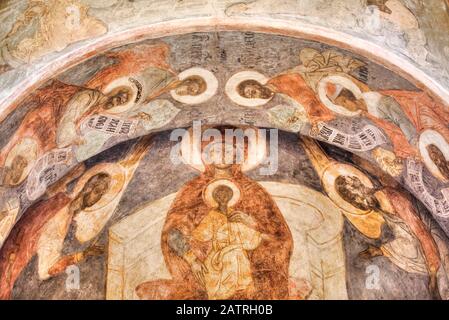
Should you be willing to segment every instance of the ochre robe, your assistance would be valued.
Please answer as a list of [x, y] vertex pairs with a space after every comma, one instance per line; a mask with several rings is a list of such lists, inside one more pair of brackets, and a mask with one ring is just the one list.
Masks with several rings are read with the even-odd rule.
[[6, 159], [12, 148], [23, 138], [33, 138], [37, 143], [39, 152], [38, 156], [56, 147], [56, 132], [60, 117], [62, 116], [69, 100], [74, 94], [80, 90], [80, 87], [65, 84], [58, 81], [52, 81], [50, 84], [32, 94], [23, 104], [33, 103], [37, 106], [26, 114], [19, 127], [11, 138], [6, 146], [2, 150], [0, 154], [0, 166], [3, 166]]
[[136, 46], [132, 48], [116, 52], [107, 53], [106, 56], [114, 59], [115, 63], [99, 71], [87, 82], [86, 86], [93, 89], [101, 90], [110, 83], [118, 78], [125, 77], [134, 76], [142, 72], [149, 67], [153, 67], [166, 70], [171, 70], [167, 62], [169, 51], [168, 45], [161, 43], [160, 44], [150, 45], [146, 44]]
[[377, 117], [367, 112], [362, 112], [363, 115], [370, 120], [386, 134], [392, 144], [395, 155], [401, 158], [405, 158], [412, 157], [417, 155], [417, 151], [408, 141], [401, 129], [393, 123], [383, 119]]
[[[247, 251], [255, 250], [261, 242], [261, 233], [242, 223], [229, 222], [226, 215], [216, 210], [211, 210], [194, 230], [191, 235], [193, 239], [202, 242], [211, 242], [211, 249], [204, 262], [208, 271], [205, 275], [205, 284], [209, 299], [226, 299], [232, 297], [238, 292], [243, 292], [250, 295], [254, 290], [254, 283], [251, 272], [251, 264], [249, 260]], [[228, 215], [232, 215], [232, 210], [229, 211]]]
[[[251, 267], [251, 275], [255, 289], [252, 295], [234, 295], [229, 299], [287, 299], [289, 295], [289, 265], [293, 244], [292, 235], [281, 213], [270, 196], [260, 185], [248, 178], [239, 170], [235, 169], [231, 178], [234, 183], [240, 186], [241, 192], [240, 201], [232, 208], [236, 211], [241, 211], [252, 217], [257, 223], [256, 231], [274, 239], [262, 241], [255, 249], [247, 252]], [[168, 270], [172, 276], [172, 280], [158, 280], [145, 283], [137, 287], [137, 292], [141, 298], [153, 299], [157, 298], [172, 299], [208, 299], [207, 290], [195, 278], [188, 263], [169, 246], [169, 231], [176, 229], [186, 236], [190, 236], [200, 224], [210, 211], [202, 197], [203, 188], [215, 178], [208, 168], [206, 172], [186, 184], [179, 192], [168, 213], [162, 233], [162, 250]], [[191, 249], [201, 261], [205, 262], [212, 249], [209, 242], [203, 242], [193, 239], [190, 243]]]
[[[410, 143], [405, 135], [399, 127], [395, 124], [385, 119], [376, 116], [366, 111], [362, 111], [361, 115], [367, 118], [371, 121], [384, 132], [387, 137], [390, 141], [393, 147], [395, 155], [401, 158], [405, 158], [412, 157], [417, 155], [417, 151]], [[368, 92], [371, 90], [367, 85], [351, 76], [344, 73], [335, 73], [334, 76], [338, 76], [346, 78], [353, 82], [360, 88], [361, 92]], [[327, 92], [331, 94], [335, 93], [336, 87], [334, 84], [328, 83], [327, 88]], [[385, 94], [385, 91], [378, 93]]]

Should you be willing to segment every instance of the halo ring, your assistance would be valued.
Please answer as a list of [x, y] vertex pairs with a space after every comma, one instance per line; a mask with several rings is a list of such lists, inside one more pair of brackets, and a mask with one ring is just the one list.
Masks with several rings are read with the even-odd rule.
[[218, 89], [218, 81], [214, 74], [210, 71], [206, 69], [197, 67], [193, 67], [185, 70], [178, 75], [178, 79], [181, 81], [193, 76], [197, 76], [203, 79], [206, 83], [207, 88], [204, 92], [198, 95], [193, 96], [187, 95], [179, 95], [176, 93], [176, 89], [171, 89], [170, 93], [173, 99], [184, 104], [193, 105], [200, 104], [207, 101], [215, 95]]
[[218, 187], [223, 185], [229, 187], [233, 191], [233, 195], [228, 203], [228, 207], [232, 207], [237, 204], [241, 196], [241, 191], [239, 187], [235, 183], [228, 179], [219, 179], [211, 182], [204, 188], [203, 193], [203, 199], [206, 204], [210, 207], [215, 208], [218, 206], [217, 202], [213, 198], [213, 191]]
[[445, 139], [439, 132], [434, 130], [429, 129], [422, 132], [419, 137], [419, 143], [418, 141], [419, 151], [425, 165], [432, 175], [441, 181], [448, 181], [441, 173], [439, 169], [432, 160], [426, 148], [428, 145], [432, 144], [442, 151], [446, 161], [449, 161], [449, 144]]
[[264, 75], [258, 72], [254, 71], [242, 71], [237, 73], [230, 77], [225, 86], [225, 91], [228, 97], [235, 103], [241, 106], [250, 107], [258, 107], [264, 105], [269, 102], [272, 98], [266, 99], [254, 98], [256, 99], [251, 99], [243, 97], [238, 93], [237, 88], [240, 83], [247, 80], [254, 80], [264, 85], [270, 80]]
[[362, 97], [362, 93], [360, 89], [354, 82], [347, 78], [342, 76], [337, 75], [333, 75], [322, 78], [319, 82], [317, 86], [318, 96], [321, 102], [330, 110], [336, 113], [344, 116], [353, 117], [358, 115], [362, 112], [360, 110], [356, 111], [351, 111], [343, 106], [337, 105], [332, 102], [327, 95], [327, 85], [330, 83], [339, 85], [348, 90], [352, 92], [357, 99], [359, 99]]

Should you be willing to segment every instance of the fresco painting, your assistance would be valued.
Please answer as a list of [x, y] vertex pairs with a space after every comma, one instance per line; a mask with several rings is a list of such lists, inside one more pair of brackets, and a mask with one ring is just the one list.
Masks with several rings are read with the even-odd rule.
[[88, 14], [89, 6], [80, 1], [36, 1], [32, 0], [27, 3], [26, 7], [17, 18], [5, 37], [6, 46], [2, 48], [2, 56], [4, 64], [0, 66], [0, 71], [7, 71], [15, 67], [31, 63], [50, 53], [61, 51], [69, 45], [73, 43], [94, 37], [98, 37], [107, 32], [107, 25], [99, 19], [91, 16]]
[[[300, 299], [449, 299], [449, 130], [449, 114], [443, 104], [393, 71], [361, 55], [319, 42], [263, 33], [232, 31], [192, 33], [140, 41], [100, 52], [53, 77], [29, 94], [0, 124], [0, 299]], [[81, 9], [81, 28], [69, 32], [55, 23], [51, 29], [42, 29], [8, 47], [10, 57], [24, 64], [88, 38], [100, 36], [108, 30], [104, 22], [94, 17], [82, 1], [58, 1], [54, 13], [45, 1], [30, 1], [22, 18], [15, 23], [7, 39], [14, 39], [32, 19], [48, 20], [69, 5]], [[367, 1], [384, 15], [401, 15], [400, 26], [409, 30], [419, 27], [398, 1]], [[250, 14], [266, 1], [245, 1], [228, 8], [226, 14]], [[256, 149], [252, 149], [249, 135], [242, 140], [222, 141], [216, 137], [240, 130], [245, 133], [258, 132]], [[66, 289], [66, 271], [75, 266], [81, 277], [80, 289]], [[367, 268], [382, 268], [382, 276], [375, 289], [365, 286]], [[239, 150], [244, 154], [243, 162], [228, 164], [226, 156], [236, 157]], [[268, 165], [276, 165], [269, 175], [260, 169]], [[199, 144], [195, 139], [198, 122], [201, 127]], [[7, 61], [4, 71], [15, 66]]]

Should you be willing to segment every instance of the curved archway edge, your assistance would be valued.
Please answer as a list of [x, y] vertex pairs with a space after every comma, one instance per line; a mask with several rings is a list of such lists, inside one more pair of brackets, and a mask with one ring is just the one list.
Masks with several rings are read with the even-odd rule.
[[305, 39], [320, 42], [347, 50], [363, 56], [392, 70], [432, 96], [438, 102], [449, 108], [449, 90], [412, 63], [407, 58], [402, 57], [371, 42], [348, 34], [323, 27], [304, 23], [287, 21], [278, 19], [259, 18], [250, 20], [242, 18], [227, 18], [194, 18], [150, 24], [142, 27], [130, 28], [126, 30], [106, 35], [95, 39], [93, 43], [80, 47], [55, 59], [51, 65], [36, 71], [34, 76], [16, 85], [9, 95], [0, 100], [0, 121], [4, 120], [21, 102], [30, 90], [34, 90], [46, 81], [53, 77], [101, 52], [123, 45], [148, 39], [155, 39], [167, 36], [186, 34], [196, 32], [231, 31], [242, 31], [266, 33]]

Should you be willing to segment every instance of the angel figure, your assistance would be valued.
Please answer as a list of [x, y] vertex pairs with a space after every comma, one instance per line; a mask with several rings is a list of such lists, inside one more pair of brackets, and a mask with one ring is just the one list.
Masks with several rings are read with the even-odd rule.
[[[52, 187], [49, 197], [36, 203], [30, 207], [16, 224], [0, 250], [0, 276], [2, 280], [0, 284], [0, 299], [10, 299], [14, 284], [22, 271], [29, 263], [33, 257], [37, 255], [38, 259], [37, 267], [40, 280], [44, 280], [59, 274], [72, 264], [78, 264], [89, 257], [102, 254], [104, 249], [96, 244], [95, 238], [99, 235], [108, 221], [114, 213], [116, 208], [140, 161], [150, 145], [150, 140], [146, 138], [138, 142], [126, 157], [117, 163], [101, 163], [93, 167], [86, 172], [83, 165], [79, 165], [69, 174]], [[66, 255], [62, 255], [63, 245], [69, 228], [72, 224], [76, 224], [75, 236], [77, 241], [86, 247], [84, 250]], [[67, 184], [80, 176], [72, 192], [66, 190]]]
[[380, 247], [370, 246], [359, 255], [364, 258], [370, 258], [383, 255], [395, 265], [406, 272], [429, 276], [429, 291], [434, 298], [440, 298], [437, 280], [437, 275], [440, 265], [440, 258], [438, 248], [430, 232], [415, 210], [412, 203], [402, 191], [389, 187], [375, 187], [369, 177], [352, 165], [340, 163], [329, 158], [316, 142], [309, 138], [301, 137], [302, 144], [313, 164], [320, 175], [323, 186], [330, 199], [343, 210], [343, 213], [359, 232], [370, 238], [375, 239], [381, 238], [381, 228], [385, 223], [393, 233], [393, 239], [384, 243]]

